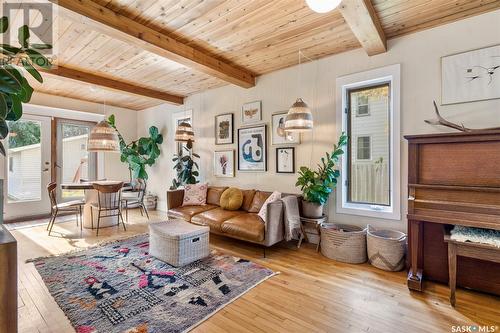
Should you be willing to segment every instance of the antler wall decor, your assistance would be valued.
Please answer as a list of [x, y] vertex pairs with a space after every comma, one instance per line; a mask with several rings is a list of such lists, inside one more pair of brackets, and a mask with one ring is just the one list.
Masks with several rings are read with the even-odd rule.
[[434, 106], [437, 117], [437, 119], [431, 120], [424, 120], [427, 124], [434, 125], [439, 125], [452, 128], [463, 132], [472, 132], [487, 131], [500, 130], [500, 127], [496, 127], [480, 129], [474, 129], [468, 128], [466, 127], [462, 124], [459, 125], [451, 122], [445, 119], [440, 115], [437, 105], [435, 101], [433, 101]]

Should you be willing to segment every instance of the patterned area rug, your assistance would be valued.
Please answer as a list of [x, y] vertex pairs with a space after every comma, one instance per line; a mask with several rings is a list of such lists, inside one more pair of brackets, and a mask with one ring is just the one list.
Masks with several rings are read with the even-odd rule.
[[148, 254], [148, 235], [142, 235], [76, 252], [54, 257], [40, 258], [32, 260], [50, 292], [78, 333], [117, 332], [143, 333], [164, 332], [183, 332], [188, 331], [243, 294], [265, 280], [274, 275], [273, 271], [244, 259], [212, 251], [209, 257], [179, 268], [175, 268], [153, 257]]

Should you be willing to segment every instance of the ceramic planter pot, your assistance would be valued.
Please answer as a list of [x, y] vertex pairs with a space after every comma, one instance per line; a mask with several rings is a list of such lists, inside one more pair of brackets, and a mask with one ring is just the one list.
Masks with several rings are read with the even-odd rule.
[[302, 203], [302, 212], [304, 216], [304, 217], [311, 218], [321, 218], [323, 215], [323, 209], [324, 205], [310, 202], [303, 200]]

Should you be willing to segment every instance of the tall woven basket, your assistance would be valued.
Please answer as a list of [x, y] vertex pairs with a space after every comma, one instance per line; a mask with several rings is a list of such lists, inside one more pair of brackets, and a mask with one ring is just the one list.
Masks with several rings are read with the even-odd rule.
[[376, 230], [368, 224], [367, 231], [367, 246], [369, 262], [374, 266], [380, 269], [388, 271], [399, 271], [403, 269], [405, 265], [405, 258], [407, 235], [401, 232], [392, 230]]
[[326, 223], [321, 225], [321, 253], [328, 258], [347, 263], [351, 263], [355, 264], [367, 262], [366, 240], [366, 230], [356, 226], [330, 223]]

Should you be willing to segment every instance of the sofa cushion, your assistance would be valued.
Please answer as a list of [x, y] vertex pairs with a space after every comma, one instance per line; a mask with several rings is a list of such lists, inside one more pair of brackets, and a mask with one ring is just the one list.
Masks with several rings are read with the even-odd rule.
[[250, 190], [242, 190], [243, 196], [243, 202], [241, 208], [242, 210], [247, 211], [250, 209], [253, 201], [254, 196], [256, 191], [252, 189]]
[[220, 198], [222, 194], [227, 188], [228, 187], [213, 187], [213, 186], [208, 188], [207, 194], [207, 198], [206, 203], [208, 204], [220, 206]]
[[246, 239], [251, 241], [260, 242], [264, 240], [265, 236], [265, 227], [264, 222], [257, 214], [251, 213], [247, 213], [234, 217], [223, 222], [221, 228], [222, 232], [239, 238]]
[[206, 204], [208, 185], [209, 184], [203, 183], [201, 184], [186, 184], [184, 187], [184, 191], [183, 206], [202, 205]]
[[206, 211], [196, 215], [192, 217], [191, 222], [195, 224], [209, 226], [212, 230], [217, 232], [221, 232], [221, 223], [233, 217], [247, 213], [241, 210], [233, 211], [225, 210], [219, 207], [216, 208]]
[[223, 193], [220, 199], [220, 207], [226, 210], [232, 210], [232, 211], [240, 209], [241, 206], [243, 202], [243, 194], [241, 190], [240, 189], [231, 187], [231, 188], [226, 189]]
[[205, 205], [201, 206], [182, 206], [168, 210], [168, 217], [175, 218], [179, 218], [189, 222], [194, 215], [213, 209], [217, 207], [218, 206], [212, 205]]
[[257, 191], [256, 192], [253, 198], [251, 206], [248, 212], [253, 213], [258, 213], [266, 200], [272, 194], [271, 192]]

